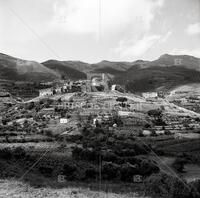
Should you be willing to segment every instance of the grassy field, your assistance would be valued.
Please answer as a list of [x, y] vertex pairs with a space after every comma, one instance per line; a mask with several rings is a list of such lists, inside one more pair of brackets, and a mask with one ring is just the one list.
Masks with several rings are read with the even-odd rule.
[[122, 193], [117, 193], [94, 190], [89, 189], [91, 188], [77, 187], [64, 187], [59, 189], [47, 188], [44, 187], [40, 188], [35, 188], [21, 182], [13, 180], [0, 180], [0, 197], [19, 198], [34, 198], [32, 197], [42, 198], [46, 197], [51, 198], [99, 198], [144, 198], [143, 196], [139, 196], [137, 193], [129, 192], [131, 193], [126, 192]]

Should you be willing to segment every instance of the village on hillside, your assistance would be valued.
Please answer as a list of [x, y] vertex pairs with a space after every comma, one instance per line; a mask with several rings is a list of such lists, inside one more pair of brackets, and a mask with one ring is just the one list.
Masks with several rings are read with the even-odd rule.
[[[200, 99], [200, 94], [190, 96], [184, 97], [173, 99], [172, 95], [182, 94], [184, 93], [165, 93], [161, 91], [157, 92], [146, 92], [139, 95], [127, 93], [124, 88], [118, 85], [109, 85], [109, 76], [106, 74], [96, 73], [88, 75], [87, 80], [71, 81], [60, 81], [56, 83], [48, 82], [42, 84], [50, 87], [48, 88], [39, 90], [39, 96], [24, 102], [16, 102], [14, 99], [6, 101], [5, 99], [11, 97], [8, 92], [0, 92], [1, 101], [5, 100], [6, 109], [6, 114], [1, 114], [0, 120], [1, 126], [5, 131], [6, 128], [17, 127], [16, 130], [21, 127], [21, 131], [27, 125], [35, 134], [35, 129], [41, 136], [41, 132], [46, 130], [64, 136], [76, 134], [80, 131], [82, 125], [87, 122], [94, 126], [100, 126], [116, 133], [131, 133], [135, 136], [156, 136], [174, 134], [174, 138], [182, 138], [199, 137], [200, 123], [199, 105]], [[169, 96], [172, 97], [168, 101]], [[1, 141], [4, 141], [3, 136]]]
[[[167, 173], [171, 178], [173, 169], [191, 182], [192, 178], [188, 178], [187, 173], [183, 174], [188, 164], [194, 164], [199, 163], [199, 156], [198, 152], [192, 152], [198, 150], [200, 135], [200, 114], [198, 110], [198, 105], [200, 98], [200, 94], [193, 95], [177, 92], [172, 93], [163, 91], [153, 92], [147, 92], [139, 94], [127, 92], [125, 88], [119, 85], [111, 83], [109, 75], [102, 73], [94, 73], [88, 75], [87, 80], [63, 80], [48, 82], [42, 82], [37, 86], [43, 88], [38, 90], [38, 93], [36, 97], [25, 99], [17, 97], [6, 91], [1, 90], [0, 95], [1, 106], [0, 119], [0, 157], [4, 159], [9, 172], [3, 172], [3, 177], [8, 177], [13, 176], [20, 177], [21, 172], [25, 172], [25, 179], [33, 183], [38, 183], [32, 178], [43, 177], [43, 182], [50, 179], [59, 185], [69, 181], [105, 181], [118, 181], [127, 182], [136, 185], [140, 185], [155, 173]], [[170, 159], [170, 169], [161, 163], [156, 157], [163, 159]], [[26, 171], [33, 162], [37, 163], [26, 176]], [[11, 156], [12, 163], [8, 162], [6, 156]], [[17, 161], [15, 166], [9, 165]], [[29, 176], [34, 173], [34, 177]]]

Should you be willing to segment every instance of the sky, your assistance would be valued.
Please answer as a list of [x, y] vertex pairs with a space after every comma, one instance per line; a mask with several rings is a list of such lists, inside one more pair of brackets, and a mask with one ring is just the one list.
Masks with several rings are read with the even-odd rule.
[[91, 63], [101, 62], [101, 60], [118, 61], [134, 61], [139, 59], [148, 60], [154, 60], [163, 54], [186, 54], [200, 57], [200, 0], [0, 0], [0, 53], [4, 53], [19, 58], [41, 62], [51, 59], [66, 60], [78, 60]]

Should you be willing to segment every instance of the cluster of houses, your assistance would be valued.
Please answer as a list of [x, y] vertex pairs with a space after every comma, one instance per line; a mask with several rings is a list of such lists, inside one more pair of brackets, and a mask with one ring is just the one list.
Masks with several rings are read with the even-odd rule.
[[86, 89], [86, 85], [83, 81], [79, 81], [73, 82], [74, 81], [69, 81], [63, 84], [63, 85], [50, 88], [39, 90], [39, 96], [41, 97], [45, 97], [52, 96], [58, 94], [71, 93], [75, 92], [79, 92], [83, 91], [83, 93]]
[[[49, 83], [44, 85], [52, 85], [52, 87], [52, 88], [45, 89], [39, 90], [39, 96], [42, 97], [46, 97], [51, 96], [56, 94], [60, 94], [76, 92], [90, 92], [99, 90], [96, 88], [102, 86], [104, 87], [103, 91], [107, 91], [109, 90], [108, 83], [108, 75], [103, 73], [91, 73], [87, 74], [87, 79], [85, 80], [71, 81], [71, 80], [63, 82], [57, 83], [60, 84], [60, 83], [63, 85], [58, 85], [54, 87], [53, 86], [54, 85]], [[113, 88], [114, 90], [114, 87]]]
[[[146, 111], [142, 111], [143, 107], [140, 102], [127, 101], [125, 107], [119, 105], [122, 104], [113, 97], [104, 99], [98, 96], [94, 97], [87, 93], [92, 91], [91, 87], [93, 86], [106, 85], [107, 79], [105, 75], [97, 74], [99, 75], [90, 75], [87, 80], [71, 81], [66, 81], [56, 85], [50, 84], [45, 84], [53, 86], [50, 88], [39, 90], [39, 97], [46, 97], [68, 93], [76, 93], [66, 95], [74, 95], [69, 99], [63, 100], [59, 102], [57, 101], [56, 107], [60, 107], [62, 109], [57, 109], [52, 105], [48, 108], [41, 109], [37, 114], [42, 114], [42, 120], [47, 121], [46, 123], [55, 124], [65, 125], [69, 125], [72, 121], [77, 122], [70, 125], [75, 126], [80, 121], [79, 118], [80, 118], [86, 121], [90, 118], [92, 125], [96, 126], [99, 124], [104, 125], [108, 125], [111, 130], [116, 129], [116, 131], [125, 130], [130, 131], [137, 131], [137, 129], [143, 129], [142, 133], [146, 136], [154, 134], [161, 135], [170, 132], [171, 134], [180, 133], [190, 130], [200, 130], [200, 121], [186, 116], [170, 115], [166, 114], [162, 116], [163, 123], [166, 123], [161, 126], [153, 125], [147, 116]], [[147, 101], [153, 99], [164, 98], [167, 93], [161, 92], [148, 92], [141, 94]], [[180, 99], [182, 104], [188, 105], [189, 103], [193, 104], [200, 100], [200, 96], [196, 98], [186, 98]], [[24, 117], [14, 121], [22, 126], [28, 121]], [[123, 91], [120, 86], [112, 84], [111, 91]], [[117, 117], [123, 122], [122, 126], [113, 120]], [[63, 117], [60, 113], [63, 109], [68, 111]], [[29, 123], [34, 123], [36, 119], [29, 118]], [[102, 82], [98, 79], [102, 77]], [[12, 125], [11, 121], [8, 125]], [[66, 135], [70, 131], [66, 131]], [[69, 113], [70, 117], [67, 117]], [[112, 123], [112, 126], [109, 124]]]
[[77, 92], [88, 92], [105, 91], [103, 92], [112, 91], [118, 91], [124, 93], [125, 93], [125, 88], [119, 85], [115, 84], [110, 87], [108, 85], [109, 78], [108, 74], [100, 73], [89, 73], [88, 75], [87, 73], [87, 78], [86, 80], [70, 81], [72, 80], [66, 81], [58, 82], [59, 85], [54, 86], [53, 84], [49, 82], [47, 83], [42, 83], [45, 85], [52, 86], [51, 88], [43, 89], [39, 90], [39, 96], [42, 97], [47, 97], [52, 96], [57, 94], [61, 94]]

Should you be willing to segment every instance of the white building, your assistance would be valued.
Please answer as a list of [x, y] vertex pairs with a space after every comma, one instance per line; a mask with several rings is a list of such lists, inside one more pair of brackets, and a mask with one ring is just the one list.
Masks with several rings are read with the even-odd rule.
[[115, 91], [116, 89], [116, 85], [112, 85], [111, 90], [111, 91]]
[[149, 136], [153, 133], [149, 130], [143, 130], [142, 134], [145, 136]]
[[126, 111], [118, 111], [118, 116], [123, 116], [121, 117], [126, 116], [133, 116], [134, 112]]
[[68, 123], [68, 119], [64, 118], [60, 118], [60, 124], [64, 124]]
[[145, 98], [154, 98], [158, 97], [158, 96], [157, 92], [144, 92], [146, 93], [142, 93], [142, 96]]
[[50, 88], [46, 89], [39, 90], [39, 96], [41, 97], [48, 96], [52, 96], [53, 94], [53, 90]]
[[165, 131], [163, 130], [158, 130], [154, 132], [158, 135], [164, 135], [165, 133]]

